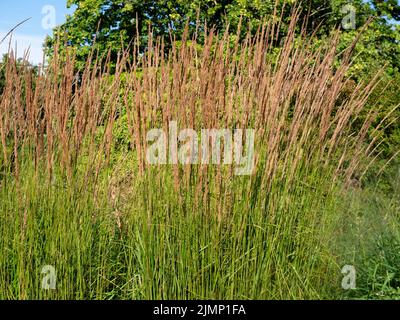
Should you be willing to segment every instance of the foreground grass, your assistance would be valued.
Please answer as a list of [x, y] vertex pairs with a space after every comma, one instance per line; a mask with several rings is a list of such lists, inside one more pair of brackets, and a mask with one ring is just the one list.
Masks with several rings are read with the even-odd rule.
[[[217, 220], [218, 200], [211, 190], [209, 207], [198, 206], [195, 212], [195, 191], [182, 186], [175, 190], [172, 172], [161, 173], [157, 170], [140, 180], [132, 179], [133, 172], [128, 170], [130, 161], [125, 157], [113, 165], [96, 185], [77, 177], [70, 183], [61, 174], [56, 175], [50, 184], [47, 175], [37, 175], [30, 163], [25, 166], [22, 180], [3, 179], [0, 197], [1, 227], [2, 241], [0, 283], [0, 299], [255, 299], [398, 298], [399, 263], [398, 259], [399, 237], [396, 213], [400, 212], [398, 199], [380, 195], [378, 190], [349, 189], [344, 193], [338, 185], [336, 190], [322, 177], [315, 176], [297, 187], [286, 191], [283, 185], [275, 185], [270, 194], [264, 193], [244, 178], [238, 178], [229, 185], [230, 215], [221, 220]], [[357, 272], [357, 290], [345, 291], [340, 287], [342, 276], [339, 269], [346, 264], [355, 265]], [[57, 290], [42, 290], [42, 268], [46, 265], [53, 265], [57, 273]], [[259, 202], [267, 202], [272, 196], [280, 199], [266, 210], [260, 210]]]
[[[67, 299], [260, 299], [323, 298], [332, 283], [327, 273], [337, 278], [338, 270], [330, 259], [323, 240], [324, 224], [332, 212], [328, 200], [321, 202], [324, 190], [322, 179], [308, 182], [319, 186], [318, 190], [300, 187], [285, 191], [285, 186], [276, 184], [270, 194], [263, 193], [246, 178], [236, 178], [228, 188], [230, 215], [218, 221], [216, 213], [219, 206], [218, 196], [210, 189], [210, 204], [201, 203], [196, 209], [195, 192], [182, 185], [175, 190], [172, 174], [156, 171], [140, 180], [130, 179], [127, 172], [117, 191], [110, 177], [95, 186], [78, 178], [68, 183], [61, 175], [55, 177], [50, 184], [46, 175], [36, 175], [31, 165], [27, 164], [20, 181], [3, 179], [0, 198], [2, 244], [0, 280], [0, 299], [39, 299], [44, 298]], [[44, 265], [53, 265], [57, 272], [57, 290], [49, 292], [41, 288], [43, 276], [40, 272]], [[261, 210], [259, 203], [269, 201], [280, 207]], [[110, 176], [121, 176], [121, 172], [113, 172]], [[124, 158], [124, 168], [130, 163]], [[271, 197], [277, 197], [280, 201], [272, 201]]]

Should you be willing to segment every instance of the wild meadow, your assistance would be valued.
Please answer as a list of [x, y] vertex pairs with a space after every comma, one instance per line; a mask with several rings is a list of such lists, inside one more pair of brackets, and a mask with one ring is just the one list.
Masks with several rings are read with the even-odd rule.
[[[186, 31], [169, 46], [149, 31], [146, 50], [137, 40], [119, 52], [116, 64], [111, 64], [111, 53], [101, 54], [93, 49], [83, 67], [77, 71], [75, 50], [59, 51], [55, 45], [53, 58], [36, 73], [11, 53], [2, 67], [6, 78], [0, 102], [0, 299], [312, 299], [399, 298], [400, 238], [398, 228], [400, 203], [399, 184], [400, 173], [396, 156], [377, 168], [377, 151], [380, 141], [379, 131], [391, 123], [391, 114], [381, 117], [371, 105], [371, 98], [385, 94], [380, 71], [367, 80], [354, 83], [348, 78], [358, 37], [343, 50], [338, 49], [340, 30], [333, 30], [329, 39], [316, 45], [316, 38], [308, 34], [298, 12], [294, 11], [285, 36], [280, 33], [281, 25], [273, 19], [264, 22], [253, 35], [250, 31], [244, 39], [209, 28], [202, 34], [203, 44], [199, 45], [197, 36]], [[154, 128], [165, 131], [170, 145], [170, 123], [175, 121], [179, 129], [191, 129], [199, 133], [202, 129], [254, 130], [254, 166], [249, 174], [236, 175], [234, 163], [149, 164], [146, 157], [150, 144], [147, 133]], [[344, 290], [342, 268], [346, 265], [355, 266], [357, 289]], [[53, 266], [56, 274], [55, 288], [43, 289], [43, 266]], [[231, 152], [226, 140], [220, 146], [225, 156]], [[239, 25], [238, 34], [247, 28]]]

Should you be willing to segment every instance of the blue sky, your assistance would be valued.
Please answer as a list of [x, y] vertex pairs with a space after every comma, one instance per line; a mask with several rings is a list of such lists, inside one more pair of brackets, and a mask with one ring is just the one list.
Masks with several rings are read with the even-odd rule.
[[[42, 44], [47, 34], [51, 34], [50, 26], [54, 21], [56, 25], [61, 24], [65, 21], [65, 15], [74, 11], [66, 8], [66, 0], [2, 0], [0, 12], [0, 40], [5, 36], [7, 32], [20, 22], [27, 18], [32, 18], [14, 31], [12, 45], [14, 49], [17, 42], [18, 56], [22, 56], [26, 49], [30, 48], [30, 55], [29, 60], [34, 63], [38, 63], [42, 61]], [[8, 49], [9, 38], [0, 45], [0, 54], [6, 53]]]

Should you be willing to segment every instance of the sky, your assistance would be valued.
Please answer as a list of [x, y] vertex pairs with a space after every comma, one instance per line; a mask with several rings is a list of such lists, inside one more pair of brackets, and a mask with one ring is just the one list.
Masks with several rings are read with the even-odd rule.
[[[52, 27], [64, 23], [66, 14], [72, 13], [73, 9], [66, 9], [66, 0], [0, 0], [0, 41], [16, 24], [28, 18], [32, 18], [19, 27], [13, 32], [12, 41], [12, 49], [17, 45], [17, 53], [18, 57], [23, 57], [25, 50], [30, 49], [29, 62], [36, 64], [42, 62], [43, 56], [42, 45], [46, 35], [51, 34]], [[10, 38], [8, 37], [4, 42], [0, 44], [0, 56], [7, 52]]]

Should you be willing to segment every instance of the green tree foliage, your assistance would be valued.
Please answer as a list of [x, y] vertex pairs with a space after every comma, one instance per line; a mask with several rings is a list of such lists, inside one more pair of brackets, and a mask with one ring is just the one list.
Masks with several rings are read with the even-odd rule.
[[[62, 46], [66, 45], [75, 49], [77, 54], [77, 61], [85, 62], [94, 44], [100, 52], [107, 52], [111, 49], [111, 60], [115, 61], [119, 52], [123, 47], [127, 47], [139, 35], [141, 43], [145, 46], [150, 24], [155, 37], [163, 35], [167, 46], [170, 40], [170, 31], [179, 38], [188, 22], [191, 33], [195, 32], [196, 28], [203, 26], [205, 21], [209, 27], [213, 26], [219, 31], [224, 30], [229, 22], [231, 33], [234, 34], [241, 18], [244, 26], [251, 25], [252, 30], [256, 30], [263, 18], [271, 17], [274, 11], [275, 0], [192, 0], [68, 0], [67, 6], [76, 6], [74, 13], [68, 17], [65, 23], [55, 28], [53, 36], [47, 39], [46, 47], [51, 56], [55, 44], [59, 38]], [[357, 69], [370, 70], [369, 63], [376, 64], [383, 61], [389, 62], [391, 69], [399, 67], [399, 27], [390, 22], [389, 19], [400, 19], [399, 14], [400, 7], [395, 0], [377, 0], [367, 3], [362, 0], [307, 0], [302, 3], [303, 15], [308, 15], [308, 31], [313, 33], [318, 26], [320, 37], [328, 36], [332, 28], [339, 27], [346, 16], [349, 4], [355, 8], [356, 30], [347, 30], [342, 34], [343, 46], [348, 45], [359, 30], [372, 15], [375, 19], [366, 31], [358, 50], [363, 57], [364, 65]], [[291, 8], [298, 2], [293, 0], [286, 1], [278, 0], [278, 10], [283, 11], [282, 18], [282, 25], [288, 22]]]
[[3, 92], [5, 84], [5, 65], [2, 61], [2, 63], [0, 63], [0, 95]]
[[400, 20], [400, 6], [398, 0], [385, 0], [387, 1], [381, 0], [373, 0], [372, 2], [374, 7], [375, 7], [378, 12], [379, 15], [386, 15], [391, 18], [398, 20]]
[[139, 34], [141, 43], [145, 46], [150, 24], [154, 36], [164, 36], [167, 47], [170, 40], [170, 31], [179, 38], [187, 23], [192, 33], [206, 24], [220, 30], [224, 29], [228, 22], [231, 26], [231, 32], [235, 32], [241, 16], [245, 25], [251, 23], [254, 30], [260, 23], [262, 18], [272, 14], [275, 1], [227, 0], [216, 1], [212, 0], [157, 0], [67, 0], [68, 7], [75, 6], [77, 8], [73, 14], [67, 17], [67, 21], [55, 29], [53, 36], [47, 39], [46, 46], [50, 55], [58, 39], [63, 43], [76, 49], [78, 60], [85, 61], [94, 44], [102, 53], [111, 49], [112, 57], [115, 61], [118, 51], [130, 43]]

